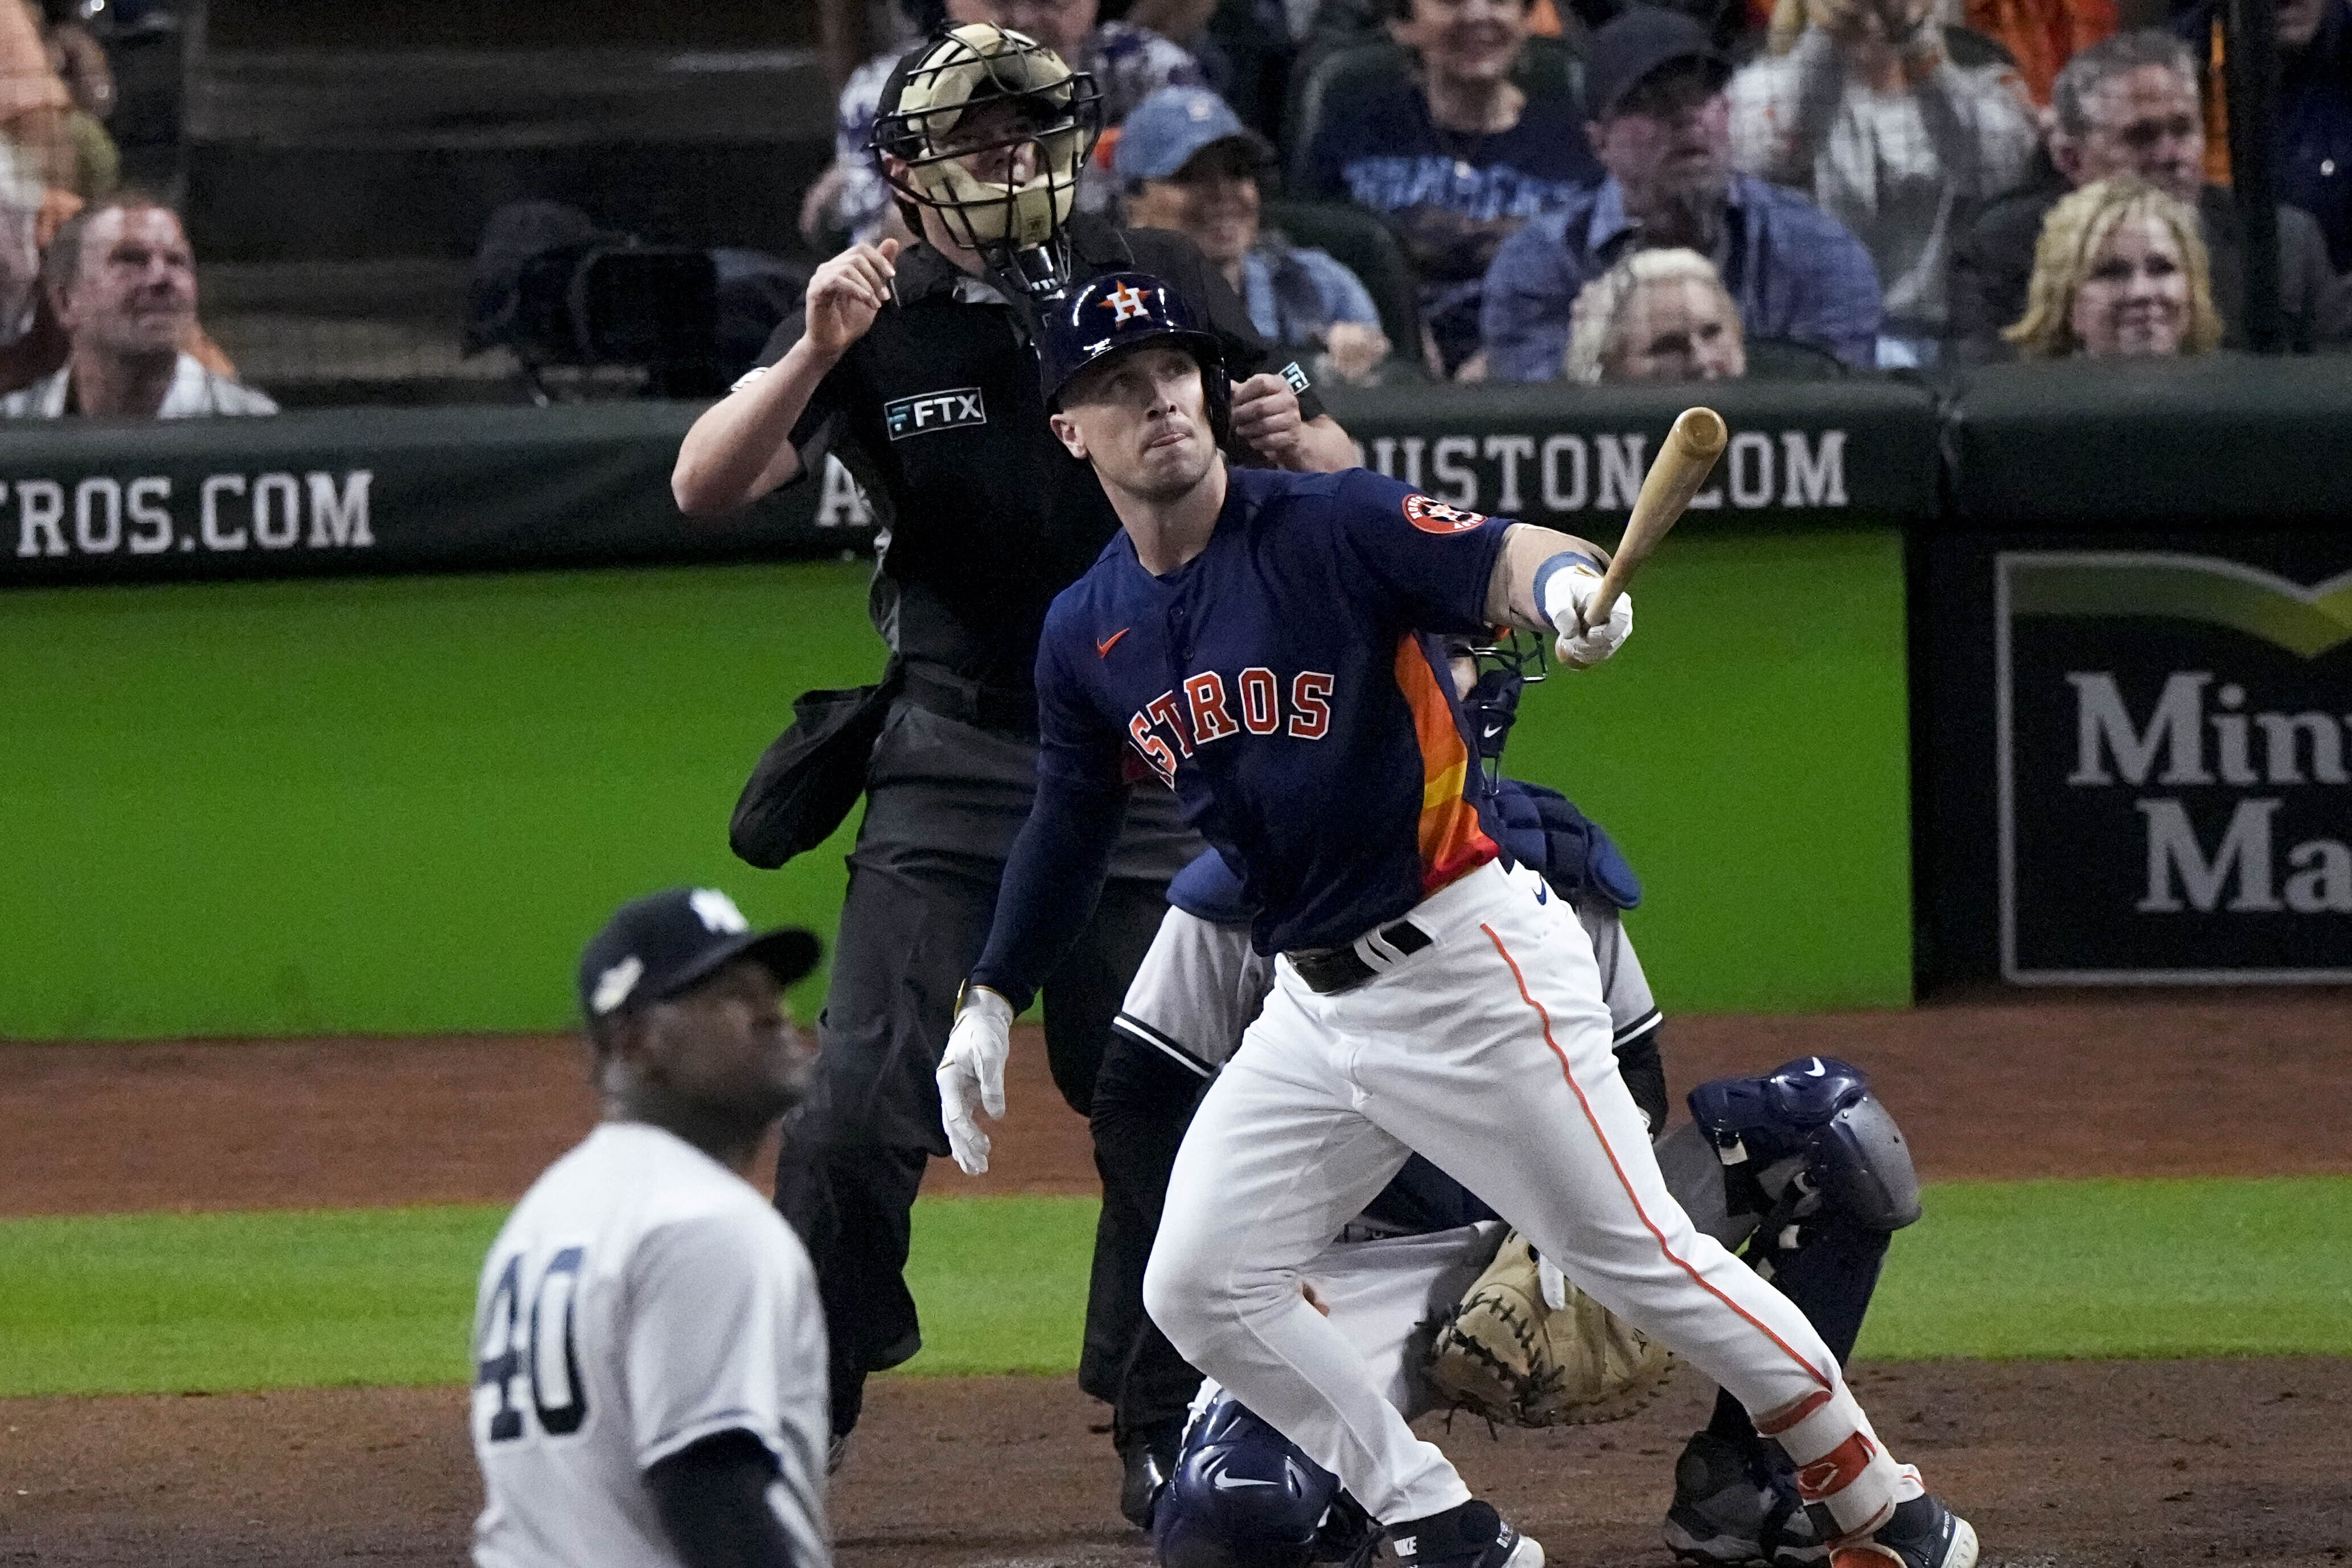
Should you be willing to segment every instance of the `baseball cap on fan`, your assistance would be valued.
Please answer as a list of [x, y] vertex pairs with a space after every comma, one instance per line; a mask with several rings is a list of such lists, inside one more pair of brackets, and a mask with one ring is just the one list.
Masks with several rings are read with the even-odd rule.
[[1654, 5], [1632, 5], [1591, 34], [1584, 75], [1587, 113], [1597, 121], [1614, 114], [1625, 96], [1643, 78], [1664, 67], [1687, 58], [1706, 64], [1717, 88], [1733, 73], [1730, 62], [1714, 47], [1704, 26], [1688, 14]]
[[750, 956], [766, 965], [782, 988], [804, 977], [817, 964], [822, 946], [810, 931], [789, 927], [756, 933], [727, 894], [706, 888], [677, 888], [641, 897], [622, 907], [588, 945], [579, 964], [579, 996], [583, 1013], [591, 1021], [684, 992], [738, 957]]
[[1171, 179], [1202, 150], [1224, 141], [1240, 141], [1251, 162], [1270, 166], [1276, 154], [1265, 139], [1246, 127], [1216, 93], [1198, 87], [1167, 87], [1154, 91], [1132, 110], [1122, 124], [1112, 154], [1112, 172], [1120, 182]]

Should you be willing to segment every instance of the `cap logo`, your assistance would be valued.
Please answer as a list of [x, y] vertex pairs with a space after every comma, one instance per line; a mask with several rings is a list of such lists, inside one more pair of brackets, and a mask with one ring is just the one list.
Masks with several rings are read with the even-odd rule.
[[591, 998], [592, 1010], [600, 1017], [610, 1013], [625, 1000], [645, 973], [645, 965], [639, 957], [631, 956], [604, 971]]
[[1123, 284], [1098, 301], [1101, 306], [1114, 310], [1114, 327], [1130, 319], [1145, 318], [1148, 314], [1146, 296], [1132, 284]]
[[697, 889], [692, 892], [688, 901], [691, 908], [708, 930], [715, 934], [729, 935], [740, 934], [749, 930], [749, 922], [728, 895], [717, 890]]

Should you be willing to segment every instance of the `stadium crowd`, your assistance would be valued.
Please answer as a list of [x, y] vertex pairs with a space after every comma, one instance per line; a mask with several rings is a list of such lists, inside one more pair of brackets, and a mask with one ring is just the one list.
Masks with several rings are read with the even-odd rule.
[[[1128, 225], [1184, 232], [1234, 287], [1258, 331], [1326, 381], [1561, 382], [1736, 375], [1819, 377], [1883, 370], [1939, 374], [2000, 358], [2179, 356], [2250, 349], [2245, 211], [2231, 189], [2221, 7], [2209, 0], [888, 0], [893, 34], [839, 94], [833, 162], [802, 201], [801, 235], [813, 257], [908, 230], [867, 141], [889, 68], [914, 40], [942, 26], [992, 21], [1034, 36], [1097, 83], [1104, 131], [1079, 178], [1079, 208]], [[197, 319], [196, 267], [179, 213], [121, 180], [108, 55], [67, 0], [0, 0], [0, 418], [272, 413]], [[2272, 0], [2279, 64], [2272, 115], [2280, 346], [2297, 354], [2352, 349], [2352, 0]], [[711, 250], [719, 347], [649, 390], [695, 396], [737, 375], [796, 299], [808, 264], [757, 250]], [[508, 340], [527, 254], [506, 255], [558, 214], [574, 248], [638, 242], [543, 201], [500, 209], [485, 234], [465, 352]]]
[[[2003, 358], [2171, 356], [2247, 347], [2246, 234], [2230, 183], [2221, 26], [2211, 0], [1692, 0], [1672, 6], [1587, 0], [898, 0], [899, 37], [852, 78], [839, 102], [835, 162], [803, 206], [803, 236], [820, 252], [905, 231], [866, 144], [877, 94], [899, 51], [938, 26], [986, 20], [1032, 33], [1101, 84], [1105, 131], [1084, 176], [1081, 204], [1136, 225], [1181, 230], [1223, 272], [1268, 340], [1311, 354], [1325, 378], [1538, 382], [1943, 370]], [[2276, 0], [2279, 76], [2273, 127], [2281, 327], [2291, 352], [2352, 349], [2352, 0]]]

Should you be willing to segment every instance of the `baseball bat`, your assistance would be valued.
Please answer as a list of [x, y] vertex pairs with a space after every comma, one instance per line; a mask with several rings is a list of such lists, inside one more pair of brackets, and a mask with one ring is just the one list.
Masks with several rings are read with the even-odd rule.
[[1727, 429], [1721, 416], [1709, 407], [1692, 407], [1677, 417], [1644, 478], [1620, 543], [1601, 584], [1585, 609], [1583, 618], [1588, 626], [1601, 624], [1634, 574], [1678, 519], [1710, 472], [1727, 443]]

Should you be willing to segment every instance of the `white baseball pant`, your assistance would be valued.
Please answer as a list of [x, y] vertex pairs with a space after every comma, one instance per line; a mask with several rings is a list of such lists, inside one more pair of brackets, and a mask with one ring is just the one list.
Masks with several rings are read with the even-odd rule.
[[1362, 1505], [1386, 1524], [1419, 1519], [1466, 1501], [1468, 1491], [1440, 1449], [1415, 1437], [1356, 1348], [1299, 1294], [1301, 1272], [1416, 1150], [1476, 1193], [1605, 1307], [1675, 1350], [1741, 1401], [1791, 1455], [1803, 1485], [1848, 1532], [1872, 1527], [1919, 1483], [1884, 1453], [1821, 1339], [1795, 1305], [1691, 1224], [1661, 1177], [1642, 1115], [1620, 1079], [1591, 939], [1566, 902], [1487, 864], [1426, 898], [1408, 917], [1432, 940], [1410, 956], [1363, 941], [1356, 948], [1381, 974], [1343, 993], [1318, 995], [1282, 960], [1265, 1009], [1203, 1099], [1179, 1155], [1145, 1287], [1146, 1307], [1180, 1352], [1336, 1474]]

